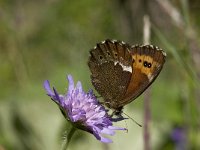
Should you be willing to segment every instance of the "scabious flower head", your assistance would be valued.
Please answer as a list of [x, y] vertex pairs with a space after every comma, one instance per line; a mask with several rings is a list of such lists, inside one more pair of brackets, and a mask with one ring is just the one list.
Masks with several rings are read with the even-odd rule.
[[57, 92], [54, 87], [52, 92], [50, 85], [48, 80], [47, 79], [44, 83], [44, 87], [46, 91], [48, 96], [50, 96], [53, 101], [57, 103], [67, 120], [71, 122], [73, 126], [74, 126], [79, 129], [86, 131], [94, 135], [97, 139], [101, 141], [101, 142], [108, 143], [112, 142], [111, 140], [102, 136], [102, 134], [114, 135], [115, 134], [115, 130], [125, 130], [127, 129], [116, 127], [114, 127], [111, 120], [112, 120], [108, 115], [106, 109], [101, 105], [99, 103], [95, 96], [91, 90], [87, 93], [84, 92], [80, 81], [78, 81], [76, 86], [75, 87], [73, 79], [71, 75], [68, 75], [68, 81], [69, 83], [68, 87], [68, 91], [65, 95], [61, 95], [57, 93]]

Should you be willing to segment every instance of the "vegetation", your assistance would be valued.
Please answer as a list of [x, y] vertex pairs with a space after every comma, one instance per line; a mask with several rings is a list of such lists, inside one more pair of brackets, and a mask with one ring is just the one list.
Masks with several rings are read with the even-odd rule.
[[[47, 97], [42, 85], [44, 80], [48, 79], [61, 91], [67, 87], [66, 78], [67, 74], [72, 74], [76, 81], [80, 79], [85, 90], [93, 88], [90, 79], [90, 73], [87, 64], [90, 49], [94, 47], [97, 42], [107, 39], [119, 39], [131, 44], [143, 43], [143, 21], [144, 15], [148, 15], [151, 23], [151, 32], [150, 43], [158, 46], [165, 50], [167, 54], [167, 58], [166, 63], [157, 80], [152, 84], [150, 94], [150, 107], [151, 117], [149, 130], [150, 136], [150, 145], [151, 149], [164, 150], [169, 150], [177, 148], [181, 145], [183, 150], [195, 150], [200, 149], [200, 81], [200, 28], [199, 8], [200, 4], [199, 0], [146, 0], [142, 1], [138, 0], [100, 0], [81, 0], [77, 1], [67, 0], [12, 0], [0, 0], [0, 7], [0, 107], [0, 150], [37, 150], [46, 149], [51, 150], [60, 149], [62, 142], [63, 132], [66, 131], [66, 122], [64, 118], [60, 113], [58, 108]], [[114, 144], [104, 145], [97, 141], [92, 136], [80, 131], [75, 134], [70, 145], [71, 149], [92, 149], [96, 148], [108, 150], [127, 149], [143, 149], [145, 144], [143, 137], [143, 128], [139, 127], [131, 121], [116, 124], [129, 129], [128, 133], [118, 132], [113, 138]], [[143, 96], [140, 96], [137, 100], [125, 107], [124, 111], [143, 125], [144, 103]], [[180, 135], [178, 139], [171, 136], [175, 134]]]

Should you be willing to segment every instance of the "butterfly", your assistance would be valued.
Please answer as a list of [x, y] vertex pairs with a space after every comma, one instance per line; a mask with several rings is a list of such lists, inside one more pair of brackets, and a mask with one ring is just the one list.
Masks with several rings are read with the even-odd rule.
[[120, 114], [124, 106], [133, 101], [145, 91], [157, 77], [162, 69], [165, 62], [166, 54], [164, 51], [156, 46], [150, 45], [135, 45], [131, 46], [122, 41], [112, 40], [108, 39], [97, 44], [94, 48], [90, 50], [90, 54], [88, 64], [89, 68], [91, 72], [91, 80], [93, 85], [97, 91], [102, 97], [105, 105], [110, 109], [114, 110], [115, 114]]

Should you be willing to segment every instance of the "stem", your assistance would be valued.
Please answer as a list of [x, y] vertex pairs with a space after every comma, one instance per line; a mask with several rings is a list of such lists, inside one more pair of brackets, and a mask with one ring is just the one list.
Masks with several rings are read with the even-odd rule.
[[67, 150], [68, 147], [73, 135], [74, 135], [74, 134], [76, 130], [76, 129], [72, 124], [72, 126], [70, 130], [67, 135], [67, 137], [64, 141], [62, 146], [62, 150]]
[[[144, 95], [144, 136], [143, 134], [144, 142], [144, 150], [151, 150], [150, 143], [150, 135], [149, 126], [151, 119], [151, 114], [150, 105], [151, 95], [150, 90], [151, 92], [150, 86], [146, 91]], [[144, 17], [144, 27], [143, 32], [144, 40], [144, 44], [149, 44], [150, 42], [150, 26], [151, 26], [149, 17], [150, 16], [146, 15]]]
[[150, 132], [149, 127], [151, 119], [151, 115], [150, 104], [150, 90], [152, 89], [147, 89], [144, 96], [144, 112], [145, 110], [144, 115], [144, 136], [143, 134], [144, 138], [144, 150], [151, 150], [150, 143]]

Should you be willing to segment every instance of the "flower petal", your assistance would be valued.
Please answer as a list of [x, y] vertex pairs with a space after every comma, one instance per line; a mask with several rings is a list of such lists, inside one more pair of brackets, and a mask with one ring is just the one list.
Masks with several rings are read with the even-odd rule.
[[128, 130], [125, 128], [117, 127], [113, 126], [109, 126], [108, 128], [112, 130]]
[[64, 105], [63, 104], [64, 102], [62, 98], [64, 96], [61, 95], [60, 97], [56, 90], [54, 87], [53, 90], [55, 94], [53, 100], [57, 103], [61, 105], [63, 108]]
[[46, 91], [49, 97], [50, 96], [54, 96], [54, 94], [51, 89], [50, 86], [50, 84], [48, 80], [45, 80], [43, 84], [44, 88]]
[[112, 136], [116, 133], [112, 130], [107, 128], [103, 128], [103, 130], [101, 130], [102, 135], [103, 134], [107, 134]]
[[109, 139], [102, 136], [101, 137], [100, 141], [104, 143], [112, 143], [113, 141]]
[[68, 93], [72, 93], [72, 92], [74, 89], [74, 84], [73, 77], [70, 75], [68, 75], [67, 78], [69, 83], [67, 84], [69, 84], [68, 87]]
[[82, 90], [82, 85], [80, 81], [78, 81], [76, 87], [76, 88], [80, 93], [84, 90]]

